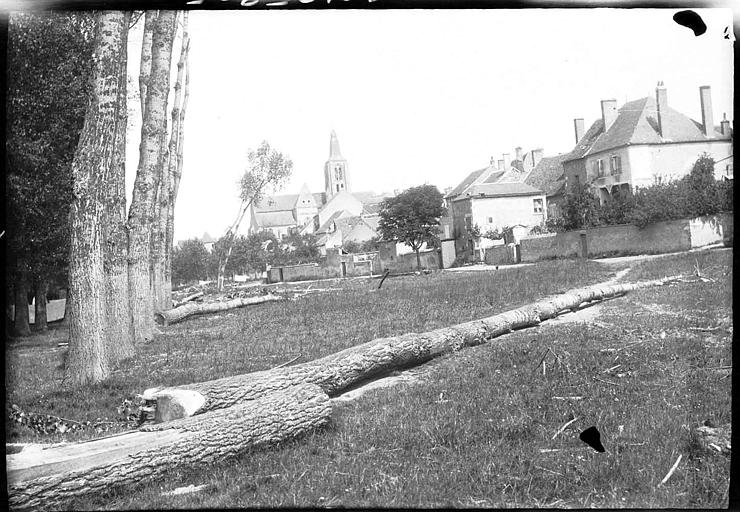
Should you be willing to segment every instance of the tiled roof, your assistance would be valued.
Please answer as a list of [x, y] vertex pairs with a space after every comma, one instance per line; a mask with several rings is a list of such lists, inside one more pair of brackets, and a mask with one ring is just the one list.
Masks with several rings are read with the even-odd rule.
[[352, 195], [357, 199], [364, 205], [373, 205], [378, 204], [384, 199], [389, 196], [385, 194], [377, 194], [373, 192], [365, 191], [363, 192], [351, 192]]
[[445, 197], [449, 198], [453, 198], [459, 195], [475, 181], [479, 178], [482, 173], [488, 169], [488, 167], [472, 172]]
[[380, 203], [375, 203], [373, 204], [363, 204], [363, 210], [361, 214], [363, 216], [371, 216], [378, 215], [380, 210]]
[[332, 223], [347, 212], [344, 210], [338, 210], [331, 215], [316, 231], [318, 233], [322, 233], [327, 232]]
[[364, 217], [365, 222], [372, 230], [377, 232], [378, 231], [379, 223], [379, 216], [373, 216], [369, 217]]
[[[283, 194], [265, 198], [257, 205], [255, 207], [255, 212], [268, 212], [293, 210], [300, 195], [301, 194]], [[326, 193], [314, 193], [312, 195], [317, 206], [321, 206], [325, 203], [324, 198]]]
[[361, 217], [358, 216], [348, 217], [335, 220], [337, 230], [341, 231], [343, 238], [354, 229], [357, 225], [368, 224]]
[[488, 178], [483, 181], [483, 183], [496, 183], [505, 173], [505, 171], [497, 171], [499, 172], [492, 173]]
[[557, 194], [564, 185], [563, 172], [564, 174], [563, 162], [570, 157], [569, 153], [551, 157], [545, 157], [541, 159], [527, 177], [524, 182], [526, 184], [541, 190], [548, 196]]
[[480, 196], [487, 197], [518, 196], [525, 195], [538, 195], [543, 193], [542, 191], [524, 183], [496, 183], [492, 184], [481, 184], [470, 187], [466, 193], [456, 199], [465, 199], [469, 197], [476, 197]]
[[661, 113], [662, 137], [659, 131], [656, 100], [652, 97], [644, 97], [624, 104], [618, 111], [617, 117], [610, 127], [604, 132], [602, 119], [595, 121], [570, 154], [567, 160], [573, 160], [591, 154], [630, 144], [657, 144], [665, 142], [685, 142], [702, 141], [712, 139], [729, 139], [729, 136], [723, 136], [715, 126], [714, 132], [710, 137], [704, 135], [701, 124], [668, 106]]
[[292, 226], [296, 225], [296, 220], [291, 211], [270, 211], [266, 212], [255, 212], [256, 225], [263, 228], [270, 227]]

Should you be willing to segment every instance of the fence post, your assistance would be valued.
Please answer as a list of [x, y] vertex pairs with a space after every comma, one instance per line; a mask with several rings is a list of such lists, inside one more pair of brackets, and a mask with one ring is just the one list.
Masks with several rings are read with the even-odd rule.
[[581, 231], [580, 234], [581, 258], [586, 259], [588, 258], [588, 254], [587, 237], [586, 231]]

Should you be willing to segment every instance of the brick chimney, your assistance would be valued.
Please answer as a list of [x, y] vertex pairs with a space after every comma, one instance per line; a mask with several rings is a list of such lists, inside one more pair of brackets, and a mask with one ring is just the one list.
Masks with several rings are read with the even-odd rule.
[[532, 164], [534, 168], [543, 158], [544, 151], [542, 148], [538, 148], [531, 151], [532, 157]]
[[601, 100], [601, 106], [602, 118], [605, 132], [609, 129], [617, 117], [617, 103], [616, 99], [611, 99], [609, 100]]
[[510, 167], [511, 163], [510, 154], [508, 153], [504, 153], [502, 154], [504, 165], [504, 170], [506, 170]]
[[584, 118], [575, 118], [574, 121], [574, 125], [576, 144], [580, 141], [583, 136], [585, 132]]
[[711, 90], [710, 86], [701, 86], [699, 90], [700, 92], [700, 99], [702, 118], [703, 133], [708, 137], [715, 137], [711, 98]]
[[723, 113], [723, 119], [721, 122], [721, 132], [723, 136], [729, 136], [730, 134], [730, 123], [726, 118], [726, 113]]
[[522, 159], [522, 148], [520, 147], [516, 147], [515, 150], [515, 159], [521, 161]]
[[656, 101], [657, 115], [658, 129], [659, 133], [663, 138], [664, 132], [662, 114], [666, 112], [667, 106], [667, 91], [662, 81], [659, 81], [656, 87]]

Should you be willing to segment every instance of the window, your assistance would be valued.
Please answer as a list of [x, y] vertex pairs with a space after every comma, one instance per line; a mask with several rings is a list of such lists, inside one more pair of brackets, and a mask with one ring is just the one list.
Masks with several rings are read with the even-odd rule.
[[617, 174], [621, 172], [621, 157], [617, 155], [612, 155], [611, 158], [611, 174]]
[[343, 178], [343, 174], [341, 166], [336, 166], [335, 169], [335, 178], [336, 180], [340, 180]]
[[594, 174], [598, 177], [603, 177], [604, 175], [604, 169], [603, 160], [599, 159], [593, 162], [593, 168]]
[[488, 217], [488, 223], [491, 224], [493, 223], [493, 217]]
[[465, 217], [465, 224], [466, 228], [468, 231], [472, 230], [472, 218], [470, 214], [466, 214]]
[[340, 185], [338, 183], [336, 186], [336, 190], [338, 193], [340, 189]]
[[535, 213], [542, 213], [543, 211], [543, 200], [538, 198], [537, 199], [533, 199], [534, 214]]

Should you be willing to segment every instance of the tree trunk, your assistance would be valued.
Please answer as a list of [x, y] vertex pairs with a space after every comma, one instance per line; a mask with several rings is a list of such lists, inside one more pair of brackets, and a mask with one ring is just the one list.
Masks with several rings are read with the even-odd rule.
[[30, 336], [31, 334], [29, 322], [28, 297], [28, 271], [22, 270], [15, 273], [15, 279], [13, 288], [14, 292], [14, 320], [13, 335], [21, 337]]
[[[173, 388], [151, 389], [144, 392], [145, 400], [156, 401], [156, 417], [161, 421], [167, 421], [185, 416], [228, 407], [258, 398], [274, 391], [305, 383], [318, 384], [330, 397], [334, 396], [363, 381], [397, 369], [420, 364], [440, 355], [480, 344], [516, 329], [536, 325], [564, 311], [576, 308], [582, 303], [614, 297], [636, 289], [662, 285], [677, 278], [664, 279], [632, 284], [602, 285], [572, 290], [564, 294], [544, 299], [535, 303], [486, 318], [418, 334], [410, 333], [394, 337], [373, 340], [314, 361], [287, 367], [235, 376]], [[196, 401], [199, 405], [193, 408], [182, 402], [181, 396], [188, 396], [188, 402]], [[198, 394], [181, 395], [184, 389]]]
[[[135, 353], [133, 334], [133, 324], [129, 299], [128, 266], [128, 236], [126, 228], [126, 204], [125, 171], [126, 139], [128, 115], [127, 98], [127, 51], [123, 51], [119, 68], [119, 85], [115, 132], [113, 162], [106, 201], [105, 241], [106, 309], [106, 319], [107, 325], [106, 338], [110, 363], [114, 365], [123, 360], [132, 357]], [[127, 18], [122, 38], [127, 48], [130, 12], [123, 14]]]
[[204, 303], [188, 303], [173, 309], [156, 313], [155, 319], [159, 325], [166, 325], [177, 323], [191, 316], [226, 311], [226, 310], [264, 303], [284, 300], [284, 297], [277, 295], [263, 295], [253, 297], [232, 299], [228, 301]]
[[47, 297], [49, 285], [47, 279], [39, 277], [35, 279], [34, 285], [35, 307], [35, 311], [34, 330], [42, 332], [48, 330], [47, 317]]
[[328, 423], [331, 416], [331, 402], [323, 391], [316, 386], [300, 386], [292, 389], [266, 396], [261, 400], [224, 410], [163, 425], [150, 426], [147, 430], [44, 450], [43, 456], [21, 453], [7, 456], [8, 497], [11, 508], [64, 508], [71, 498], [99, 492], [115, 487], [135, 485], [147, 478], [163, 476], [178, 467], [204, 467], [264, 446], [299, 437]]
[[71, 303], [70, 340], [64, 379], [69, 385], [86, 385], [104, 380], [110, 372], [106, 339], [106, 289], [104, 265], [104, 228], [106, 204], [108, 196], [107, 189], [116, 160], [116, 131], [121, 73], [121, 60], [126, 50], [125, 36], [129, 18], [121, 11], [104, 11], [97, 15], [96, 39], [89, 106], [72, 166], [73, 196], [70, 215], [71, 229], [69, 280], [70, 287], [68, 299]]
[[176, 15], [176, 11], [161, 11], [156, 19], [152, 41], [152, 51], [151, 74], [146, 96], [140, 148], [140, 156], [128, 218], [129, 228], [129, 293], [134, 326], [134, 338], [136, 343], [146, 343], [153, 340], [154, 328], [150, 264], [151, 260], [150, 233], [153, 227], [153, 210], [157, 171], [160, 160], [161, 142], [166, 131], [166, 108], [169, 89], [169, 74]]
[[414, 251], [415, 249], [417, 264], [417, 270], [420, 271], [421, 271], [420, 251], [420, 248], [415, 248]]
[[229, 229], [223, 239], [225, 246], [221, 250], [225, 252], [225, 256], [223, 253], [219, 261], [217, 280], [217, 288], [219, 292], [223, 291], [225, 271], [232, 251], [234, 239], [246, 212], [251, 204], [251, 200], [247, 203], [243, 202], [238, 216], [233, 225]]
[[155, 10], [149, 10], [144, 13], [145, 19], [142, 40], [142, 46], [140, 62], [139, 82], [140, 102], [142, 121], [144, 120], [145, 105], [149, 80], [151, 72], [152, 50], [152, 43], [154, 27], [159, 11]]
[[[171, 196], [168, 207], [166, 234], [166, 259], [165, 276], [166, 296], [171, 300], [172, 283], [171, 260], [174, 238], [174, 211], [182, 174], [184, 143], [184, 122], [189, 96], [189, 52], [190, 42], [188, 30], [188, 11], [183, 11], [183, 26], [182, 43], [184, 50], [184, 59], [182, 53], [178, 65], [178, 76], [177, 81], [181, 82], [180, 69], [180, 63], [182, 62], [185, 74], [182, 106], [178, 113], [178, 133], [174, 164], [170, 166], [172, 179], [170, 192]], [[171, 152], [170, 159], [174, 158]]]

